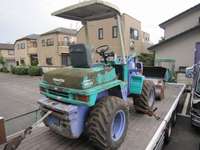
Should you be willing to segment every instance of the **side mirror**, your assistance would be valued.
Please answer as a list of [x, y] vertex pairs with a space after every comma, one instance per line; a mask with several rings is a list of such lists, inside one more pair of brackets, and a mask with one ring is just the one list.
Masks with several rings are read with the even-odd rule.
[[143, 64], [139, 62], [137, 62], [136, 65], [137, 69], [142, 69], [143, 68]]
[[140, 73], [143, 74], [143, 64], [141, 62], [137, 62], [136, 65], [137, 68]]
[[193, 73], [194, 67], [193, 66], [191, 67], [186, 68], [185, 72], [185, 76], [188, 78], [193, 78]]

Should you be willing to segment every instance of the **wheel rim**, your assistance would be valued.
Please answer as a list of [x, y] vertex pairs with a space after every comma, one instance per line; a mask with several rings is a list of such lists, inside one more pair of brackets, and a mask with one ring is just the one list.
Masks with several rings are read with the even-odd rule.
[[118, 111], [113, 119], [112, 123], [112, 127], [111, 132], [112, 140], [116, 141], [120, 139], [122, 136], [124, 132], [126, 122], [125, 119], [125, 115], [124, 111], [120, 110], [121, 111]]
[[150, 92], [150, 96], [148, 102], [149, 106], [151, 107], [152, 106], [154, 102], [155, 96], [154, 90], [151, 90]]

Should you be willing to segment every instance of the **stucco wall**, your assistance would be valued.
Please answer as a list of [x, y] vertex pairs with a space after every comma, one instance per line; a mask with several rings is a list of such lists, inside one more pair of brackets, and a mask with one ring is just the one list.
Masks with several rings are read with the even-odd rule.
[[193, 64], [194, 58], [195, 43], [200, 41], [200, 29], [198, 29], [194, 31], [184, 35], [171, 41], [161, 45], [157, 48], [155, 49], [156, 51], [156, 59], [159, 58], [171, 58], [176, 60], [175, 67], [176, 70], [178, 70], [179, 66], [190, 66]]
[[[52, 62], [53, 66], [56, 65], [60, 64], [58, 56], [57, 42], [57, 38], [58, 38], [56, 34], [50, 34], [48, 35], [44, 35], [39, 38], [38, 47], [39, 51], [38, 49], [38, 54], [39, 66], [44, 66], [48, 65], [46, 63], [46, 58], [48, 57], [52, 57]], [[46, 46], [46, 43], [45, 46], [42, 46], [42, 40], [45, 40], [45, 44], [47, 39], [53, 39], [54, 43], [54, 45], [52, 46]]]
[[[117, 37], [119, 38], [112, 38], [112, 27], [117, 25], [116, 19], [112, 18], [108, 18], [110, 19], [98, 20], [100, 21], [94, 21], [88, 22], [88, 28], [90, 44], [94, 50], [98, 47], [102, 45], [110, 45], [110, 48], [115, 51], [115, 52], [119, 57], [121, 54], [121, 48], [119, 36]], [[145, 47], [142, 42], [143, 34], [142, 36], [143, 32], [141, 30], [141, 22], [134, 18], [126, 14], [125, 13], [122, 17], [124, 30], [125, 44], [125, 49], [128, 55], [129, 54], [134, 52], [132, 51], [130, 51], [130, 29], [131, 27], [138, 30], [139, 32], [139, 40], [135, 40], [135, 45], [134, 43], [135, 50], [139, 52], [143, 52], [144, 51], [143, 48]], [[86, 42], [85, 37], [85, 27], [81, 28], [77, 36], [77, 42], [80, 43], [84, 43]], [[98, 38], [98, 30], [99, 28], [103, 28], [103, 30], [104, 38], [100, 40]], [[95, 60], [99, 59], [98, 54], [97, 56], [93, 50], [93, 57]]]
[[169, 38], [177, 34], [187, 30], [199, 24], [200, 10], [199, 10], [197, 11], [196, 11], [192, 13], [185, 15], [176, 19], [176, 21], [171, 22], [166, 25], [165, 30], [165, 39]]
[[[24, 60], [26, 65], [30, 65], [30, 60], [28, 56], [27, 49], [27, 40], [20, 40], [22, 41], [17, 41], [15, 44], [15, 61], [18, 61], [20, 64], [20, 60], [23, 59]], [[23, 43], [25, 44], [25, 48], [24, 49], [18, 48], [18, 44], [20, 44]]]
[[[4, 59], [9, 60], [15, 60], [15, 57], [14, 50], [6, 50], [0, 50], [0, 57], [1, 55]], [[10, 55], [9, 52], [9, 51], [10, 51]], [[12, 54], [11, 55], [11, 53], [12, 53]]]
[[[107, 19], [96, 21], [94, 21], [88, 22], [88, 31], [89, 41], [91, 46], [93, 50], [93, 60], [95, 60], [99, 59], [98, 55], [95, 54], [95, 49], [100, 46], [105, 45], [109, 45], [111, 49], [115, 51], [118, 54], [120, 54], [120, 46], [119, 37], [117, 38], [112, 38], [112, 26], [113, 26], [117, 25], [116, 20], [113, 18], [109, 19]], [[77, 42], [80, 43], [86, 43], [85, 34], [85, 29], [86, 28], [82, 27], [79, 32], [77, 36]], [[98, 30], [99, 28], [103, 28], [103, 39], [99, 40], [98, 37]]]
[[[39, 66], [61, 66], [61, 54], [64, 53], [69, 53], [69, 47], [67, 46], [63, 46], [59, 45], [59, 42], [63, 42], [64, 41], [64, 37], [68, 36], [69, 38], [75, 42], [76, 42], [76, 36], [72, 36], [59, 33], [61, 34], [54, 34], [42, 35], [39, 39], [38, 46], [38, 54]], [[52, 46], [42, 46], [42, 40], [45, 40], [45, 43], [47, 39], [53, 39], [54, 43], [54, 45]], [[47, 65], [46, 63], [46, 59], [47, 57], [51, 57], [52, 59], [52, 65]]]

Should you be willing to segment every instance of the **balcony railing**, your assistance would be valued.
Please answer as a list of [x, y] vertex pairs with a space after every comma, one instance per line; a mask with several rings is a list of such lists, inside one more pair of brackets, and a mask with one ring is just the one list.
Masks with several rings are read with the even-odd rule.
[[74, 44], [74, 42], [64, 41], [58, 41], [58, 46], [68, 46], [72, 44]]

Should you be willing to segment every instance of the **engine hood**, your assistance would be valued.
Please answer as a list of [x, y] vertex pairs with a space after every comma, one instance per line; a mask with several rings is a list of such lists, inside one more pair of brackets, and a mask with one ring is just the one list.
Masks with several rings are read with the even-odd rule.
[[68, 68], [58, 69], [51, 71], [50, 71], [45, 74], [44, 73], [43, 81], [47, 82], [48, 84], [63, 87], [77, 89], [86, 89], [103, 83], [107, 81], [106, 78], [106, 76], [110, 76], [110, 75], [114, 78], [109, 78], [109, 80], [112, 80], [116, 78], [115, 71], [113, 68], [107, 69], [106, 69], [102, 67], [97, 67], [95, 68]]

